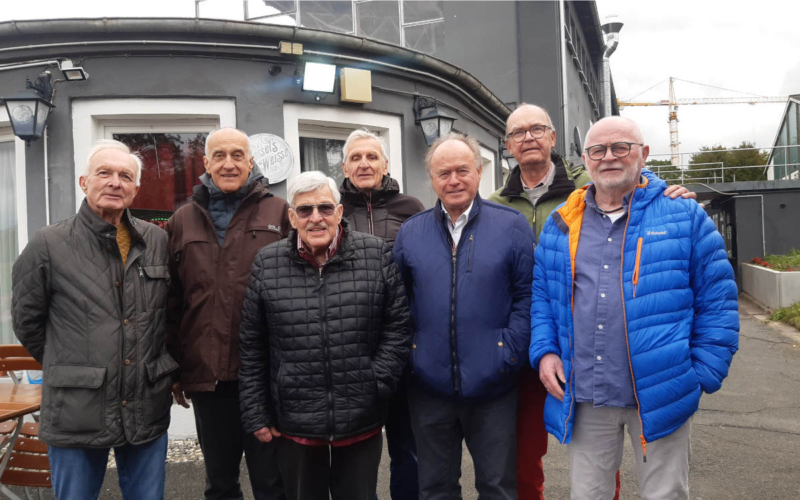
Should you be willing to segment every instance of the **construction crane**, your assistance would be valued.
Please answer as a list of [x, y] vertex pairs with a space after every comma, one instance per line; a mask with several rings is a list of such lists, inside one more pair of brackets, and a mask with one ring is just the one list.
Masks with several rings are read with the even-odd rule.
[[620, 109], [624, 107], [633, 106], [669, 106], [670, 149], [671, 157], [671, 164], [677, 168], [680, 167], [680, 144], [678, 136], [678, 119], [677, 114], [679, 105], [718, 104], [749, 104], [772, 103], [784, 103], [788, 101], [788, 96], [772, 97], [753, 96], [749, 97], [711, 98], [688, 98], [676, 99], [673, 82], [675, 78], [669, 77], [669, 99], [652, 102], [642, 102], [624, 101], [618, 100], [617, 104]]

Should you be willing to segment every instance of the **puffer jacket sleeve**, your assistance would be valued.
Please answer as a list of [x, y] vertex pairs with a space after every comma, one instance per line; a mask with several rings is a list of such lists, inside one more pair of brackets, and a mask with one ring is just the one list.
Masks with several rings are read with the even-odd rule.
[[404, 285], [390, 246], [384, 242], [382, 260], [382, 273], [386, 292], [380, 340], [372, 362], [377, 382], [379, 396], [386, 399], [396, 390], [397, 384], [402, 374], [410, 353], [411, 335], [411, 319]]
[[701, 207], [693, 203], [692, 251], [690, 261], [691, 286], [694, 294], [694, 318], [690, 345], [692, 362], [704, 392], [713, 393], [721, 387], [722, 380], [727, 376], [732, 358], [738, 347], [739, 318], [738, 313], [737, 289], [732, 268], [728, 260], [723, 241], [714, 224]]
[[518, 370], [524, 366], [530, 344], [530, 329], [531, 285], [534, 263], [534, 236], [529, 224], [522, 214], [516, 213], [514, 218], [511, 236], [513, 241], [512, 254], [513, 260], [510, 272], [511, 276], [512, 300], [511, 309], [507, 328], [503, 331], [505, 342], [510, 346], [511, 354], [511, 366]]
[[42, 364], [46, 338], [46, 325], [48, 316], [50, 293], [49, 282], [50, 260], [48, 248], [45, 236], [41, 230], [36, 232], [13, 266], [12, 271], [12, 318], [13, 330], [21, 343], [38, 362]]
[[529, 359], [532, 367], [538, 371], [541, 358], [549, 353], [560, 354], [558, 339], [558, 331], [551, 305], [551, 298], [549, 294], [546, 266], [549, 259], [553, 258], [552, 252], [547, 249], [553, 237], [549, 234], [556, 230], [552, 215], [546, 222], [541, 235], [540, 240], [535, 252], [535, 262], [532, 285], [531, 312], [531, 341], [529, 351]]
[[268, 338], [261, 292], [261, 275], [264, 271], [263, 249], [257, 255], [252, 266], [250, 280], [243, 307], [240, 331], [240, 368], [239, 373], [240, 407], [242, 418], [242, 425], [245, 432], [251, 433], [265, 427], [272, 427], [276, 425], [270, 398], [270, 370]]

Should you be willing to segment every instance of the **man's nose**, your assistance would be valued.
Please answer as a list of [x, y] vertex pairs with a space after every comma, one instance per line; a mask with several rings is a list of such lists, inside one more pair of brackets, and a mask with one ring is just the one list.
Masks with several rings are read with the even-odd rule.
[[314, 223], [318, 223], [322, 221], [323, 219], [318, 207], [315, 207], [310, 217], [309, 218], [310, 222]]
[[108, 181], [110, 186], [115, 188], [121, 186], [121, 179], [119, 174], [118, 173], [114, 173], [108, 177]]
[[460, 181], [460, 179], [457, 172], [452, 172], [449, 177], [448, 180], [448, 184], [458, 184]]

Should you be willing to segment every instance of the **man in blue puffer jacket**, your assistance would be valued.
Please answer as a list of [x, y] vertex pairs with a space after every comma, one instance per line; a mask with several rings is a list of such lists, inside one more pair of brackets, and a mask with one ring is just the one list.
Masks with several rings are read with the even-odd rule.
[[475, 467], [476, 487], [482, 500], [516, 499], [516, 423], [518, 370], [524, 365], [530, 340], [530, 288], [533, 266], [533, 233], [525, 217], [516, 210], [482, 200], [477, 193], [481, 175], [480, 145], [473, 139], [457, 133], [434, 142], [426, 157], [426, 165], [439, 200], [434, 208], [412, 216], [402, 225], [394, 245], [396, 262], [406, 284], [414, 327], [412, 346], [412, 383], [408, 392], [411, 421], [417, 445], [420, 492], [420, 500], [461, 498], [460, 475], [462, 441], [466, 440]]
[[529, 356], [549, 394], [545, 406], [546, 429], [570, 448], [572, 499], [611, 499], [614, 493], [614, 474], [621, 462], [625, 426], [634, 444], [641, 495], [648, 499], [688, 499], [688, 471], [690, 424], [702, 392], [711, 393], [719, 389], [738, 346], [738, 318], [737, 289], [721, 236], [701, 207], [691, 200], [668, 201], [662, 194], [667, 185], [643, 167], [649, 152], [635, 123], [619, 116], [601, 120], [588, 131], [583, 158], [593, 183], [574, 192], [563, 205], [551, 214], [544, 228], [536, 252], [531, 314], [532, 332]]

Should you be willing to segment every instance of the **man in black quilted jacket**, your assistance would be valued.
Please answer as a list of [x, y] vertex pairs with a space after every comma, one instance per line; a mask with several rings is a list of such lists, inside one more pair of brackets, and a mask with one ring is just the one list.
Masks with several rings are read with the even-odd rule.
[[386, 415], [386, 402], [395, 390], [409, 353], [411, 326], [405, 290], [389, 246], [380, 238], [348, 230], [335, 181], [318, 172], [306, 172], [292, 179], [288, 187], [292, 230], [288, 238], [261, 249], [256, 256], [242, 314], [240, 352], [240, 398], [243, 428], [265, 443], [278, 439], [278, 458], [288, 500], [342, 500], [374, 500], [382, 445], [381, 431]]

